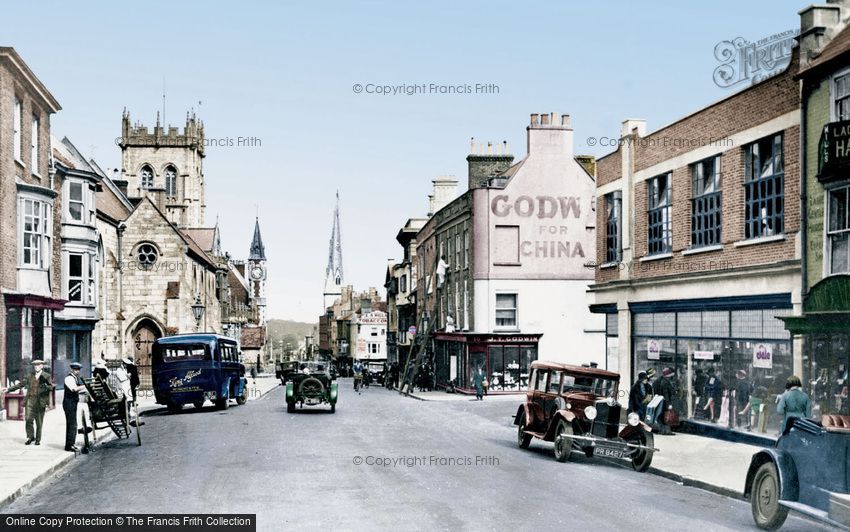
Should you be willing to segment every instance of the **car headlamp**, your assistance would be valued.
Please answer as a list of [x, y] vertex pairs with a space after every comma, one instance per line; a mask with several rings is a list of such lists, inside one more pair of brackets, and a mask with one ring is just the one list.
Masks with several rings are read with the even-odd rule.
[[567, 402], [565, 406], [565, 407], [567, 410], [571, 410], [572, 408], [572, 407], [571, 403]]
[[627, 420], [628, 424], [631, 426], [636, 426], [640, 423], [640, 419], [637, 413], [633, 412], [629, 414], [628, 413]]
[[592, 421], [596, 418], [597, 414], [597, 409], [593, 406], [587, 406], [584, 410], [585, 415], [587, 419]]

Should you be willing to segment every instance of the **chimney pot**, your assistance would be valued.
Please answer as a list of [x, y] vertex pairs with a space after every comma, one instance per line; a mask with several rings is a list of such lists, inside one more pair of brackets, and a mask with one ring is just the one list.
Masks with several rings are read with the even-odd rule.
[[493, 147], [492, 142], [489, 142], [488, 140], [487, 149], [487, 153], [488, 155], [492, 155], [493, 153]]
[[550, 115], [548, 114], [545, 114], [541, 115], [541, 125], [549, 125], [550, 121], [549, 123]]
[[537, 113], [533, 113], [532, 115], [531, 113], [531, 119], [530, 124], [533, 126], [538, 125], [538, 119], [539, 115]]
[[566, 114], [565, 114], [561, 116], [561, 125], [564, 126], [569, 126], [570, 124], [570, 115]]

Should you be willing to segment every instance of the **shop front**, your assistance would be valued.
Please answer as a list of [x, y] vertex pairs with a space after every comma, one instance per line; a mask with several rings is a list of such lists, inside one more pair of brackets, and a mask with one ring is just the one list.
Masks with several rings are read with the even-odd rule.
[[850, 275], [836, 275], [825, 278], [813, 286], [804, 300], [803, 316], [786, 318], [785, 325], [790, 333], [803, 338], [803, 387], [812, 399], [812, 417], [818, 419], [824, 414], [850, 414], [850, 402], [848, 398], [848, 369], [850, 365]]
[[632, 383], [639, 372], [654, 369], [658, 380], [666, 369], [671, 370], [677, 392], [672, 402], [681, 419], [722, 428], [762, 433], [777, 433], [782, 419], [775, 411], [776, 398], [784, 392], [785, 381], [793, 372], [792, 342], [782, 320], [793, 313], [790, 293], [774, 295], [631, 303], [632, 327]]
[[538, 347], [541, 334], [479, 333], [435, 333], [434, 338], [434, 355], [436, 384], [438, 388], [452, 387], [462, 393], [474, 393], [471, 377], [474, 371], [480, 367], [484, 369], [489, 384], [488, 393], [513, 393], [524, 392], [527, 388], [530, 363], [537, 359]]

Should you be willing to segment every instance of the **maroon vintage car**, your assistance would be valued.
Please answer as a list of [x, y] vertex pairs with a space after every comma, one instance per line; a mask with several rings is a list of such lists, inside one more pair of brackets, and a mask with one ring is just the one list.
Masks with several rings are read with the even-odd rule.
[[557, 460], [562, 462], [569, 459], [572, 451], [584, 452], [588, 457], [596, 455], [630, 460], [635, 470], [642, 472], [649, 468], [655, 449], [651, 428], [640, 420], [637, 414], [629, 413], [625, 427], [620, 430], [621, 405], [617, 402], [619, 374], [591, 367], [577, 366], [539, 361], [532, 362], [528, 391], [525, 403], [518, 408], [514, 423], [518, 428], [517, 437], [519, 446], [524, 449], [530, 445], [532, 437], [554, 443], [554, 455]]

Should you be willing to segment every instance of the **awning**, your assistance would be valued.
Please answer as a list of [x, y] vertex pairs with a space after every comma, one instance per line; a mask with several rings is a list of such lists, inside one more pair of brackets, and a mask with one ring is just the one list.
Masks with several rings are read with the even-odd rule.
[[804, 300], [802, 316], [796, 316], [780, 318], [784, 321], [786, 329], [793, 335], [840, 332], [850, 332], [850, 275], [836, 275], [827, 277], [813, 286]]

